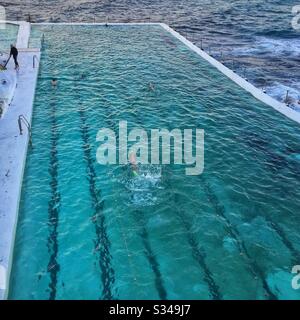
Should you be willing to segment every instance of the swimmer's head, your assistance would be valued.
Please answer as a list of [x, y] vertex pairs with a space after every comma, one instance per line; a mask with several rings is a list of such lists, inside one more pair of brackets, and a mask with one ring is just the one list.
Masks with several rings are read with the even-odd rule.
[[153, 83], [151, 81], [149, 84], [149, 89], [153, 91], [154, 91], [155, 87]]

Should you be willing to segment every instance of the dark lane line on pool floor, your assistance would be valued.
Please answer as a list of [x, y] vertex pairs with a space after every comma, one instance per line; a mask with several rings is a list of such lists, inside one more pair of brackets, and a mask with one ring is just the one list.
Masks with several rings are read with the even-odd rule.
[[[164, 285], [162, 275], [160, 271], [159, 264], [154, 254], [151, 246], [149, 240], [149, 234], [146, 227], [146, 223], [145, 222], [143, 213], [140, 211], [136, 211], [136, 216], [138, 217], [142, 217], [139, 222], [141, 223], [142, 227], [141, 236], [143, 244], [145, 251], [146, 257], [153, 272], [155, 276], [155, 286], [158, 292], [159, 297], [163, 300], [167, 300], [167, 292]], [[112, 122], [109, 117], [108, 117], [111, 127], [109, 128], [114, 128], [115, 132], [117, 132], [117, 125]], [[118, 146], [119, 141], [119, 137], [117, 135], [116, 140]], [[138, 220], [136, 217], [134, 219]]]
[[[95, 227], [96, 236], [95, 247], [95, 253], [100, 252], [99, 257], [99, 265], [101, 270], [102, 276], [103, 289], [101, 298], [104, 300], [110, 300], [114, 298], [112, 292], [112, 287], [115, 281], [115, 274], [114, 270], [111, 266], [110, 241], [107, 235], [105, 217], [103, 212], [104, 202], [101, 198], [101, 191], [98, 191], [96, 185], [96, 173], [93, 164], [90, 147], [88, 129], [86, 121], [86, 116], [81, 99], [80, 95], [78, 96], [79, 106], [79, 113], [81, 122], [81, 126], [80, 128], [83, 142], [82, 146], [86, 162], [87, 162], [87, 171], [90, 188], [90, 194], [92, 199], [92, 203], [95, 210], [94, 214], [92, 217], [92, 221]], [[77, 85], [75, 86], [77, 92], [79, 92]]]
[[139, 222], [141, 226], [141, 236], [145, 250], [145, 253], [148, 261], [154, 274], [155, 274], [155, 285], [159, 295], [160, 299], [165, 300], [167, 300], [167, 292], [164, 285], [162, 275], [160, 271], [160, 267], [158, 262], [153, 251], [149, 241], [149, 235], [147, 230], [143, 212], [142, 212], [138, 210], [135, 213], [137, 218], [135, 219], [140, 221]]
[[57, 146], [59, 137], [57, 120], [56, 117], [56, 106], [55, 95], [53, 95], [50, 102], [51, 122], [51, 139], [50, 166], [49, 171], [51, 178], [50, 184], [51, 190], [51, 199], [48, 205], [48, 217], [49, 235], [47, 244], [48, 250], [50, 257], [47, 270], [50, 274], [51, 281], [49, 285], [50, 291], [49, 300], [55, 300], [56, 296], [57, 277], [60, 267], [57, 261], [58, 247], [58, 242], [57, 238], [58, 234], [59, 213], [60, 205], [60, 194], [58, 190], [58, 155]]
[[217, 196], [213, 191], [208, 181], [203, 176], [199, 176], [201, 183], [204, 187], [203, 188], [205, 193], [208, 200], [212, 205], [216, 215], [223, 218], [225, 222], [226, 229], [229, 233], [231, 237], [235, 240], [238, 245], [239, 251], [246, 257], [248, 264], [251, 269], [251, 271], [255, 277], [259, 277], [262, 282], [263, 287], [265, 291], [266, 297], [272, 300], [276, 300], [279, 298], [272, 291], [269, 286], [265, 278], [264, 272], [261, 269], [255, 260], [251, 257], [239, 232], [236, 228], [234, 228], [230, 221], [225, 213], [226, 211], [224, 206], [220, 202]]
[[[163, 300], [167, 300], [167, 291], [163, 281], [163, 277], [161, 273], [159, 264], [152, 249], [149, 239], [149, 234], [147, 229], [145, 220], [144, 215], [141, 211], [137, 210], [135, 219], [141, 221], [139, 221], [142, 227], [141, 236], [144, 248], [145, 248], [145, 254], [151, 268], [155, 276], [155, 286], [158, 292], [159, 297]], [[112, 121], [110, 116], [106, 117], [109, 126], [107, 126], [115, 131], [113, 132], [118, 132], [118, 125]], [[140, 118], [139, 113], [135, 113], [134, 117], [136, 121], [133, 123], [138, 123], [141, 128], [142, 122]], [[117, 134], [116, 139], [117, 146], [119, 143], [119, 137]], [[105, 108], [105, 113], [110, 108]], [[127, 119], [128, 123], [129, 121], [128, 117]]]
[[269, 224], [272, 228], [278, 235], [280, 238], [282, 242], [289, 250], [292, 257], [292, 264], [295, 265], [299, 264], [300, 258], [300, 254], [295, 248], [291, 241], [288, 238], [286, 234], [279, 224], [274, 221], [267, 216], [265, 216], [266, 219]]
[[[208, 181], [203, 176], [203, 174], [199, 175], [199, 180], [202, 182], [199, 184], [204, 186], [203, 189], [208, 200], [211, 204], [214, 210], [216, 215], [221, 217], [225, 220], [225, 225], [224, 227], [229, 233], [232, 238], [235, 239], [238, 244], [238, 249], [247, 259], [248, 264], [251, 269], [252, 274], [257, 278], [261, 278], [260, 279], [264, 288], [266, 297], [271, 300], [276, 300], [279, 298], [272, 291], [269, 286], [266, 280], [263, 272], [256, 262], [256, 261], [252, 259], [248, 252], [240, 234], [238, 230], [232, 226], [229, 219], [225, 213], [226, 212], [225, 208], [217, 196], [213, 191]], [[195, 123], [194, 119], [191, 119], [191, 124], [194, 124], [196, 128], [198, 123]]]
[[[199, 245], [198, 245], [197, 241], [191, 232], [191, 226], [188, 220], [185, 215], [177, 210], [178, 205], [175, 205], [176, 210], [176, 214], [178, 218], [183, 224], [187, 238], [188, 243], [191, 249], [193, 258], [197, 262], [201, 269], [204, 273], [204, 280], [207, 284], [209, 289], [209, 293], [211, 297], [215, 300], [222, 300], [222, 294], [221, 294], [218, 286], [215, 281], [212, 273], [208, 267], [205, 260], [205, 253], [203, 248], [199, 249]], [[143, 122], [140, 116], [141, 112], [135, 113], [136, 123], [141, 127], [143, 127]], [[172, 112], [172, 110], [169, 112], [165, 111], [164, 117], [166, 120]], [[173, 129], [169, 123], [164, 124], [167, 125], [167, 129], [171, 131]], [[172, 187], [167, 179], [167, 184], [168, 188], [172, 191]], [[174, 199], [176, 203], [178, 199]], [[143, 115], [145, 115], [144, 110], [143, 111]]]
[[[212, 273], [208, 267], [205, 260], [206, 253], [202, 247], [200, 249], [198, 242], [193, 235], [191, 231], [192, 230], [192, 226], [184, 212], [180, 211], [176, 209], [176, 214], [182, 223], [186, 231], [187, 239], [188, 237], [188, 242], [192, 250], [193, 257], [204, 271], [204, 278], [207, 283], [209, 287], [210, 294], [214, 300], [222, 300], [222, 295], [218, 286], [215, 281]], [[178, 194], [174, 192], [174, 202], [178, 205]]]
[[[119, 232], [121, 233], [125, 248], [126, 248], [127, 255], [133, 279], [133, 283], [137, 284], [137, 272], [135, 271], [135, 267], [131, 257], [133, 256], [129, 250], [126, 236], [125, 235], [124, 231], [120, 218], [118, 214], [116, 214], [117, 224], [118, 224]], [[118, 124], [112, 120], [111, 113], [112, 115], [112, 108], [109, 100], [108, 100], [104, 98], [104, 101], [102, 102], [104, 106], [103, 111], [103, 116], [104, 122], [108, 125], [105, 127], [109, 128], [115, 132], [118, 132]], [[117, 134], [116, 139], [116, 145], [120, 144], [119, 143], [119, 137]], [[109, 114], [106, 112], [110, 112]]]
[[[260, 152], [265, 159], [267, 167], [270, 171], [277, 174], [277, 172], [284, 168], [289, 168], [292, 172], [298, 169], [293, 167], [289, 164], [288, 160], [278, 153], [274, 152], [270, 146], [268, 140], [257, 133], [246, 132], [242, 137], [241, 142], [252, 149], [256, 152]], [[293, 244], [288, 238], [282, 227], [269, 216], [263, 215], [275, 233], [277, 233], [283, 243], [287, 248], [293, 258], [292, 265], [297, 265], [300, 260], [300, 255], [299, 251], [295, 248]], [[276, 168], [273, 167], [276, 166]]]
[[206, 263], [205, 257], [206, 255], [204, 248], [200, 246], [191, 231], [192, 230], [192, 226], [188, 218], [185, 213], [177, 209], [179, 207], [178, 202], [179, 204], [178, 194], [174, 190], [171, 185], [169, 179], [167, 179], [167, 186], [170, 191], [170, 195], [174, 198], [175, 205], [174, 207], [176, 208], [175, 213], [177, 217], [182, 223], [185, 230], [186, 237], [192, 252], [192, 256], [198, 264], [204, 273], [204, 279], [208, 286], [210, 296], [215, 300], [222, 300], [222, 295], [220, 292], [219, 287], [216, 283], [214, 279], [213, 274]]

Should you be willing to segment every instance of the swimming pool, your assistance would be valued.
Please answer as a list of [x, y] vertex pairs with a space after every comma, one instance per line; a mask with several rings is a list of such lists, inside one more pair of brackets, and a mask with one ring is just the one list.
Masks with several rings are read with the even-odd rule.
[[[223, 75], [160, 26], [102, 26], [34, 25], [32, 29], [32, 47], [44, 33], [41, 64], [33, 116], [33, 148], [28, 151], [20, 208], [9, 294], [9, 299], [274, 299], [300, 299], [300, 292], [291, 288], [292, 266], [300, 263], [300, 216], [300, 168], [299, 125], [254, 98]], [[143, 166], [139, 177], [131, 177], [128, 166], [100, 166], [96, 161], [96, 135], [101, 126], [116, 129], [119, 120], [127, 120], [129, 128], [205, 128], [205, 170], [201, 176], [186, 176], [183, 168], [175, 165]], [[54, 77], [58, 79], [57, 89], [51, 89], [50, 80]], [[149, 82], [155, 84], [155, 91], [148, 90]]]
[[17, 39], [17, 35], [19, 26], [14, 24], [9, 23], [3, 24], [5, 23], [0, 23], [0, 52], [4, 52], [9, 53], [10, 49], [10, 44], [15, 44]]

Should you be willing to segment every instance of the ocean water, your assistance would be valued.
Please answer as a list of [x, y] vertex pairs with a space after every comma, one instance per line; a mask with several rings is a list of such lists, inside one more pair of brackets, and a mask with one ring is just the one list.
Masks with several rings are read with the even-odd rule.
[[[300, 126], [254, 98], [231, 81], [159, 26], [113, 26], [109, 27], [81, 26], [33, 26], [31, 45], [44, 34], [40, 72], [33, 115], [33, 148], [29, 149], [23, 185], [9, 296], [12, 299], [300, 299], [300, 291], [292, 289], [292, 267], [300, 262], [300, 168]], [[205, 172], [199, 176], [185, 176], [185, 167], [174, 165], [146, 165], [139, 167], [139, 176], [133, 175], [128, 165], [100, 166], [96, 160], [96, 136], [99, 129], [105, 127], [117, 130], [119, 120], [127, 120], [129, 129], [140, 126], [147, 130], [158, 128], [200, 128], [205, 130]], [[58, 88], [51, 88], [50, 80], [54, 77], [58, 79]], [[155, 84], [155, 91], [149, 90], [149, 83]]]
[[75, 22], [89, 22], [120, 21], [124, 22], [135, 21], [145, 21], [164, 22], [170, 25], [200, 46], [202, 41], [203, 48], [212, 53], [226, 65], [232, 68], [257, 86], [266, 90], [268, 94], [283, 102], [289, 89], [290, 106], [300, 111], [300, 79], [299, 75], [300, 53], [300, 30], [296, 31], [291, 27], [292, 13], [292, 7], [300, 4], [299, 0], [213, 0], [187, 0], [183, 1], [171, 0], [164, 1], [156, 0], [139, 0], [133, 1], [119, 0], [113, 1], [105, 0], [101, 1], [85, 0], [62, 0], [54, 1], [39, 0], [25, 1], [17, 0], [11, 1], [7, 0], [4, 4], [7, 10], [7, 17], [13, 19], [27, 19], [30, 13], [32, 21]]

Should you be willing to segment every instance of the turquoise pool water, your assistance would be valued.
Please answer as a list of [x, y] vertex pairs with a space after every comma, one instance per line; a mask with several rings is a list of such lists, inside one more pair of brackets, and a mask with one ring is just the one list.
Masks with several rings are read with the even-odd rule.
[[0, 52], [2, 52], [9, 53], [10, 49], [10, 44], [16, 44], [17, 36], [19, 27], [17, 25], [0, 23]]
[[[32, 45], [40, 35], [45, 34], [33, 119], [33, 149], [29, 149], [23, 186], [10, 287], [9, 299], [289, 299], [300, 299], [300, 292], [291, 288], [292, 266], [300, 263], [300, 148], [299, 144], [300, 130], [298, 125], [255, 99], [216, 70], [159, 26], [33, 26]], [[140, 167], [140, 177], [132, 177], [128, 166], [100, 166], [96, 161], [96, 135], [101, 126], [116, 130], [119, 120], [127, 120], [129, 129], [137, 126], [145, 128], [205, 128], [205, 168], [202, 176], [186, 176], [184, 167], [172, 165]], [[52, 89], [50, 83], [52, 76], [58, 79], [58, 88]], [[149, 83], [155, 84], [155, 91], [149, 90]]]

